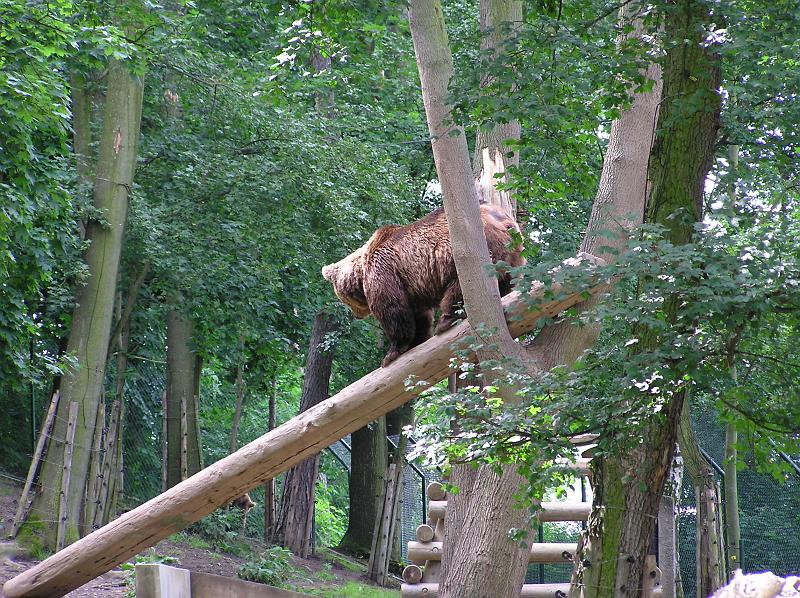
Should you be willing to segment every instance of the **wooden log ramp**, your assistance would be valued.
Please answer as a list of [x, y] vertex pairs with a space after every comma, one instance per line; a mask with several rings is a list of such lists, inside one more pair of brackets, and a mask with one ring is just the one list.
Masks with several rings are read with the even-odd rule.
[[[450, 329], [402, 355], [388, 367], [375, 370], [333, 396], [129, 512], [6, 582], [3, 588], [7, 598], [61, 596], [125, 561], [144, 549], [181, 530], [237, 497], [323, 450], [334, 442], [408, 401], [425, 388], [406, 389], [406, 380], [411, 376], [434, 383], [448, 376], [453, 344], [474, 334], [468, 322], [462, 321]], [[600, 280], [593, 288], [577, 291], [551, 286], [546, 297], [542, 284], [534, 285], [530, 294], [539, 301], [539, 307], [532, 311], [517, 291], [508, 295], [503, 300], [510, 331], [515, 337], [533, 330], [541, 317], [553, 317], [583, 300], [589, 295], [605, 292], [610, 285]], [[603, 260], [587, 254], [565, 261], [566, 267], [582, 264], [603, 265]]]

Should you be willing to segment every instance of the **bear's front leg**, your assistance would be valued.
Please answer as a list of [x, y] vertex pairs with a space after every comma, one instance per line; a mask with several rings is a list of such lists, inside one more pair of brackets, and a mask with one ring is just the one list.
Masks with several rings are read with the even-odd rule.
[[381, 326], [389, 341], [389, 349], [380, 366], [386, 367], [404, 353], [414, 346], [414, 342], [417, 335], [415, 318], [404, 289], [397, 276], [385, 274], [380, 277], [380, 285], [370, 285], [367, 298], [371, 312]]

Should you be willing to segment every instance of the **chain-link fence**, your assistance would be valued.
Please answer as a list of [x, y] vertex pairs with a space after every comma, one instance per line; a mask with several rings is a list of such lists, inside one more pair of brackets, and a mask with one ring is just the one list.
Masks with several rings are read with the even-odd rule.
[[[748, 572], [768, 570], [782, 577], [800, 571], [800, 469], [800, 465], [787, 456], [775, 454], [775, 458], [786, 459], [794, 464], [797, 475], [793, 475], [784, 483], [779, 483], [772, 476], [758, 473], [754, 468], [743, 469], [737, 472], [741, 537], [741, 568]], [[677, 514], [679, 567], [684, 598], [703, 598], [696, 596], [696, 501], [694, 489], [688, 476], [684, 473]], [[705, 456], [715, 473], [715, 480], [721, 490], [724, 486], [724, 475], [722, 467], [725, 447], [725, 431], [713, 412], [702, 412], [692, 419], [694, 430]], [[725, 530], [724, 511], [724, 493], [721, 492], [721, 514], [723, 518], [721, 529]]]

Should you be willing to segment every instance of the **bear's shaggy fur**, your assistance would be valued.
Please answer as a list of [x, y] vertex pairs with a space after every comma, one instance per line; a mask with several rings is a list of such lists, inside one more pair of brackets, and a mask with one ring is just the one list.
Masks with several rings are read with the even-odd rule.
[[[434, 311], [438, 305], [442, 311], [435, 333], [449, 328], [457, 318], [454, 312], [462, 298], [454, 263], [445, 215], [441, 208], [406, 226], [389, 225], [378, 229], [363, 246], [338, 262], [325, 266], [322, 270], [323, 277], [332, 283], [337, 297], [360, 319], [372, 314], [379, 322], [390, 342], [389, 349], [382, 363], [383, 368], [403, 353], [430, 338]], [[493, 262], [503, 261], [510, 266], [522, 265], [521, 247], [512, 248], [511, 230], [519, 231], [517, 224], [500, 209], [482, 204], [481, 211], [489, 251]], [[504, 272], [499, 281], [501, 294], [507, 294], [511, 286], [510, 274]]]

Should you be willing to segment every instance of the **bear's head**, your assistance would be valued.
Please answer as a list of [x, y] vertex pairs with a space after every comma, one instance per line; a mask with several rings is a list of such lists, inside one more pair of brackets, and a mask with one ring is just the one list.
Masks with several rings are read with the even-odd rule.
[[325, 279], [332, 283], [336, 295], [352, 312], [357, 319], [363, 319], [371, 314], [364, 291], [363, 278], [363, 259], [360, 250], [349, 255], [338, 262], [322, 267], [322, 274]]

